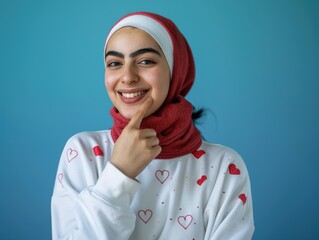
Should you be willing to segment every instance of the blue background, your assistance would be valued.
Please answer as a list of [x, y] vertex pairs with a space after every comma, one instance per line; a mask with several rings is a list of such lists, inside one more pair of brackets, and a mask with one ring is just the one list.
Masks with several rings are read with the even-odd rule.
[[69, 137], [80, 131], [105, 129], [110, 127], [112, 122], [109, 116], [110, 103], [104, 87], [103, 45], [107, 31], [115, 21], [125, 13], [140, 10], [154, 11], [172, 19], [188, 39], [195, 57], [197, 69], [196, 83], [188, 97], [196, 106], [210, 109], [200, 128], [207, 140], [232, 147], [242, 155], [250, 173], [253, 194], [256, 231], [253, 239], [318, 239], [319, 191], [318, 125], [319, 109], [319, 6], [318, 1], [294, 0], [240, 0], [156, 1], [146, 0], [124, 1], [79, 1], [1, 0], [0, 5], [1, 52], [0, 57], [1, 150], [0, 199], [0, 239], [51, 239], [50, 212], [50, 201], [58, 162], [63, 146]]

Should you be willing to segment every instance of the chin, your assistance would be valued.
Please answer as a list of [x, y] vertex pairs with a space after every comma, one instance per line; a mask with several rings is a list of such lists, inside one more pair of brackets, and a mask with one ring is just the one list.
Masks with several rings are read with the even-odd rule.
[[134, 112], [120, 112], [121, 115], [125, 118], [130, 120], [133, 116], [134, 114]]

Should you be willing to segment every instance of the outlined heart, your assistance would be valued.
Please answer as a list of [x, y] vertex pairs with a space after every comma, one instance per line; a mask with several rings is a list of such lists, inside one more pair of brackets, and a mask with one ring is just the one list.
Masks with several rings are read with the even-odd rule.
[[200, 157], [206, 153], [204, 150], [196, 150], [193, 152], [191, 153], [193, 154], [195, 158], [199, 159]]
[[66, 153], [67, 157], [67, 159], [69, 163], [78, 156], [78, 152], [77, 151], [72, 149], [73, 148], [69, 148]]
[[201, 186], [207, 179], [207, 177], [208, 176], [204, 175], [199, 179], [197, 180], [197, 184]]
[[185, 216], [179, 216], [177, 220], [180, 225], [186, 230], [190, 225], [192, 223], [193, 219], [192, 215], [189, 214]]
[[153, 214], [153, 212], [149, 209], [145, 210], [139, 210], [138, 215], [141, 220], [146, 224], [148, 223], [148, 222], [151, 218]]
[[243, 203], [243, 205], [245, 205], [247, 198], [245, 194], [243, 193], [238, 196], [238, 197]]
[[63, 179], [63, 173], [59, 173], [58, 176], [58, 180], [63, 187], [62, 181]]
[[157, 170], [155, 173], [155, 175], [159, 182], [162, 184], [167, 180], [170, 174], [171, 173], [167, 170]]
[[98, 145], [94, 147], [93, 150], [95, 156], [104, 156], [104, 154], [100, 147], [100, 145], [99, 147]]
[[235, 164], [230, 164], [228, 168], [229, 169], [229, 173], [233, 175], [239, 175], [241, 173], [240, 170], [240, 168], [239, 170]]

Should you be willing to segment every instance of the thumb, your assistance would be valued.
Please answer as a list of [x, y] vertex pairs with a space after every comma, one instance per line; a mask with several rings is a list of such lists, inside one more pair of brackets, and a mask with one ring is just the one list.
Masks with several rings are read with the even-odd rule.
[[142, 121], [151, 105], [153, 101], [154, 100], [150, 97], [149, 97], [145, 99], [145, 100], [140, 107], [135, 113], [131, 119], [128, 125], [130, 126], [138, 129], [139, 128]]

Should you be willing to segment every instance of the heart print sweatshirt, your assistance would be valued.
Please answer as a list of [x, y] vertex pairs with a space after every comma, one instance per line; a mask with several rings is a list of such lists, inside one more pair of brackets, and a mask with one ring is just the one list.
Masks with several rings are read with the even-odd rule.
[[156, 240], [226, 240], [230, 239], [239, 240], [251, 240], [254, 228], [252, 202], [249, 175], [242, 159], [233, 149], [203, 141], [199, 149], [190, 154], [177, 158], [164, 160], [154, 159], [136, 179], [130, 179], [109, 162], [114, 144], [109, 130], [94, 132], [82, 132], [71, 137], [66, 144], [61, 156], [57, 172], [51, 204], [52, 226], [52, 239], [119, 240]]

